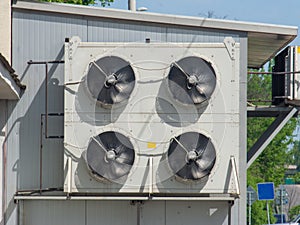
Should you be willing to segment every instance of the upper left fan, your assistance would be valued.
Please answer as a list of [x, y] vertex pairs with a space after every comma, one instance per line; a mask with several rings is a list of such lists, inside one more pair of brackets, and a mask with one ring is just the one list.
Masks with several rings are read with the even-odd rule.
[[109, 107], [115, 104], [123, 102], [128, 100], [134, 88], [135, 84], [135, 75], [133, 70], [129, 62], [119, 57], [115, 56], [106, 56], [90, 63], [86, 78], [87, 83], [87, 87], [89, 91], [93, 98], [103, 106], [107, 106]]

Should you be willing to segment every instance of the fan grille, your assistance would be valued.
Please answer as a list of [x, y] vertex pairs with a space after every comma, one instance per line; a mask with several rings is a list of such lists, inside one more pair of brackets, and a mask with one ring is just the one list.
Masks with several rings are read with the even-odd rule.
[[216, 158], [216, 152], [214, 147], [210, 139], [202, 134], [195, 132], [187, 132], [172, 139], [168, 151], [168, 162], [173, 173], [184, 180], [191, 180], [196, 181], [208, 176], [211, 172], [215, 164]]
[[196, 105], [202, 103], [210, 98], [215, 88], [216, 84], [216, 75], [214, 70], [210, 63], [200, 57], [190, 56], [191, 57], [186, 57], [172, 64], [170, 71], [168, 75], [168, 87], [173, 97], [180, 102], [184, 104], [191, 104]]
[[124, 136], [124, 135], [117, 132], [108, 131], [91, 138], [87, 149], [86, 158], [88, 166], [95, 175], [101, 178], [113, 181], [128, 175], [131, 169], [134, 162], [135, 156], [134, 148], [128, 137]]
[[108, 106], [118, 103], [122, 102], [128, 99], [134, 88], [135, 84], [135, 75], [130, 63], [119, 57], [115, 56], [106, 56], [90, 63], [89, 69], [87, 75], [87, 87], [93, 98], [97, 100], [100, 104]]

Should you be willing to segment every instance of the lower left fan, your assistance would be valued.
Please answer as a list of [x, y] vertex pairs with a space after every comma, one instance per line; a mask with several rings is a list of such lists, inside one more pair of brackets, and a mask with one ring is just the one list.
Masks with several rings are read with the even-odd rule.
[[129, 138], [120, 133], [112, 131], [108, 131], [100, 134], [96, 136], [90, 138], [86, 154], [86, 160], [87, 164], [93, 175], [103, 180], [114, 181], [126, 177], [129, 173], [134, 163], [135, 158], [135, 154], [133, 146]]

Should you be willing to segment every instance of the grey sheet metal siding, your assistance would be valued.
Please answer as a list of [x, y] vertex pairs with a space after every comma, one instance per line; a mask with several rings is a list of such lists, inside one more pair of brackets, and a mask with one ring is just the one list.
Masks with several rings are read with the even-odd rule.
[[150, 38], [153, 42], [180, 42], [178, 43], [187, 42], [187, 43], [194, 42], [222, 42], [226, 36], [232, 36], [239, 43], [239, 35], [236, 33], [231, 33], [205, 29], [201, 30], [196, 30], [179, 27], [174, 27], [163, 25], [158, 26], [153, 24], [144, 24], [119, 21], [112, 21], [102, 20], [104, 21], [88, 20], [88, 41], [95, 42], [144, 42], [146, 38]]
[[[233, 36], [238, 43], [240, 35], [244, 33], [230, 33], [216, 30], [212, 30], [189, 27], [170, 26], [151, 23], [143, 24], [136, 22], [113, 19], [97, 19], [93, 17], [56, 14], [26, 10], [14, 9], [13, 14], [13, 55], [12, 64], [23, 83], [27, 85], [26, 91], [16, 106], [11, 105], [13, 112], [9, 120], [9, 150], [11, 167], [8, 176], [19, 190], [26, 189], [39, 189], [39, 169], [40, 123], [41, 115], [44, 111], [45, 65], [27, 65], [27, 61], [62, 60], [64, 55], [63, 45], [66, 37], [79, 36], [83, 41], [104, 42], [142, 42], [149, 37], [152, 41], [165, 42], [222, 42], [226, 36]], [[42, 172], [43, 170], [43, 188], [62, 187], [63, 181], [63, 170], [62, 166], [63, 154], [63, 140], [43, 139]], [[49, 100], [48, 104], [49, 112], [63, 112], [63, 89], [64, 65], [49, 64]], [[61, 126], [61, 120], [52, 118], [51, 124]]]
[[[63, 60], [64, 56], [64, 52], [63, 48], [65, 37], [76, 35], [80, 36], [83, 40], [87, 40], [87, 21], [80, 18], [67, 18], [60, 16], [38, 14], [29, 12], [25, 13], [19, 12], [13, 12], [13, 64], [22, 81], [27, 87], [26, 91], [16, 106], [10, 119], [12, 133], [9, 137], [10, 148], [16, 149], [16, 151], [10, 150], [9, 153], [12, 159], [17, 159], [17, 173], [18, 177], [12, 179], [17, 179], [18, 190], [31, 189], [35, 189], [39, 187], [39, 158], [41, 113], [45, 113], [45, 65], [27, 65], [28, 60], [38, 61]], [[61, 187], [63, 180], [63, 170], [62, 166], [63, 156], [63, 145], [62, 140], [43, 139], [43, 188], [56, 187]], [[63, 112], [63, 88], [64, 66], [61, 64], [49, 64], [48, 68], [49, 76], [48, 84], [49, 96], [48, 106], [49, 112]]]

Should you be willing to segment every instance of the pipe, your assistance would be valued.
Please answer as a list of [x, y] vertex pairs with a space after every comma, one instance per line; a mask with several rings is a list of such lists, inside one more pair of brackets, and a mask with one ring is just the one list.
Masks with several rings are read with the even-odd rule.
[[66, 62], [63, 60], [44, 61], [33, 61], [31, 60], [26, 63], [29, 65], [39, 65], [44, 64], [45, 66], [45, 116], [46, 114], [45, 121], [45, 137], [47, 140], [48, 136], [48, 102], [48, 64], [62, 64]]
[[45, 138], [47, 138], [48, 134], [48, 128], [47, 130], [48, 126], [48, 62], [46, 62], [45, 65], [45, 115], [46, 113], [45, 122]]
[[4, 133], [4, 139], [3, 146], [2, 159], [3, 163], [2, 168], [2, 194], [2, 212], [1, 212], [3, 217], [2, 220], [3, 220], [3, 224], [6, 224], [6, 212], [7, 186], [7, 139], [8, 129], [7, 125], [8, 115], [8, 100], [5, 100], [4, 114], [4, 118], [6, 122], [5, 126], [4, 127], [5, 132]]
[[71, 185], [72, 183], [72, 174], [71, 176], [72, 172], [72, 161], [71, 157], [68, 157], [67, 164], [68, 162], [68, 179], [67, 190], [68, 194], [70, 194], [72, 189]]
[[39, 156], [40, 154], [39, 158], [40, 156], [39, 161], [40, 159], [39, 166], [40, 167], [39, 170], [40, 168], [39, 175], [39, 190], [41, 195], [42, 193], [41, 189], [42, 191], [42, 164], [43, 160], [42, 157], [43, 141], [42, 133], [43, 131], [43, 116], [42, 114], [40, 119], [41, 119], [40, 135], [40, 147]]
[[296, 74], [300, 73], [300, 71], [290, 72], [254, 72], [248, 71], [247, 74], [260, 75], [260, 74], [263, 75], [273, 75], [271, 74], [278, 75], [285, 75], [292, 74]]
[[128, 10], [132, 11], [136, 11], [136, 0], [128, 0]]
[[150, 175], [149, 193], [149, 197], [152, 195], [153, 191], [153, 157], [150, 157], [149, 168], [150, 166], [149, 170], [150, 172], [149, 176]]
[[199, 200], [206, 201], [228, 201], [233, 202], [235, 198], [226, 196], [227, 197], [173, 197], [156, 197], [150, 196], [152, 197], [144, 196], [71, 196], [73, 195], [65, 196], [67, 195], [61, 196], [44, 196], [36, 195], [38, 196], [22, 195], [15, 195], [13, 200], [117, 200], [115, 201], [122, 200], [134, 200], [143, 201], [147, 200], [166, 201], [201, 201]]

